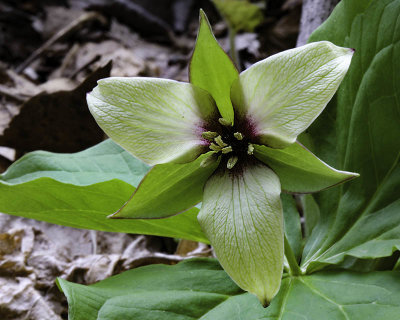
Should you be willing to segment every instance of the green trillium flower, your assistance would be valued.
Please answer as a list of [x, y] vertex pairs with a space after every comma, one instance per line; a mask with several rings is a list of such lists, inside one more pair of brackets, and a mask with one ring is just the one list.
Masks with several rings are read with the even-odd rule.
[[316, 192], [353, 178], [358, 174], [333, 169], [296, 141], [298, 135], [306, 129], [322, 111], [333, 96], [349, 67], [353, 50], [336, 46], [326, 41], [313, 43], [274, 55], [255, 64], [240, 74], [215, 39], [205, 14], [201, 12], [199, 33], [190, 66], [190, 83], [154, 78], [109, 78], [101, 80], [87, 98], [89, 108], [99, 125], [113, 140], [139, 159], [154, 166], [144, 178], [129, 201], [112, 217], [121, 218], [165, 218], [182, 212], [203, 201], [198, 218], [200, 225], [210, 241], [223, 268], [240, 287], [256, 295], [263, 304], [267, 306], [279, 289], [284, 261], [284, 231], [282, 206], [280, 198], [281, 190], [293, 193], [305, 193]]

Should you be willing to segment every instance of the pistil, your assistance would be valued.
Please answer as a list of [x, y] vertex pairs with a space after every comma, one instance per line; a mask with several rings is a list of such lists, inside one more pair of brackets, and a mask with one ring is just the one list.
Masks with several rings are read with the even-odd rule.
[[[253, 155], [254, 151], [254, 146], [250, 143], [247, 142], [243, 139], [245, 138], [243, 134], [239, 132], [231, 132], [234, 130], [227, 128], [223, 130], [223, 134], [219, 134], [218, 132], [210, 131], [206, 131], [202, 133], [202, 137], [212, 142], [209, 145], [210, 150], [214, 151], [214, 155], [204, 160], [201, 165], [206, 166], [213, 161], [211, 159], [216, 159], [218, 154], [225, 156], [229, 154], [229, 157], [227, 158], [226, 165], [228, 169], [232, 169], [237, 163], [239, 159], [243, 155]], [[219, 120], [220, 123], [224, 123], [224, 126], [232, 126], [226, 122], [222, 117]]]

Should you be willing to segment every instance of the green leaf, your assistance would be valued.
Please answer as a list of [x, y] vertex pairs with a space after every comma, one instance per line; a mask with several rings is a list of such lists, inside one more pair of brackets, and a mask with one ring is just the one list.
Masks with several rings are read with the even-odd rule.
[[230, 280], [228, 275], [223, 271], [215, 259], [191, 259], [174, 266], [158, 265], [152, 265], [131, 270], [89, 286], [85, 286], [68, 282], [62, 279], [58, 279], [58, 285], [67, 297], [69, 304], [69, 320], [122, 319], [198, 319], [210, 309], [212, 309], [229, 298], [243, 292]]
[[392, 255], [392, 253], [400, 249], [400, 199], [392, 204], [378, 211], [363, 215], [348, 231], [343, 237], [318, 257], [318, 267], [322, 264], [338, 264], [343, 261], [346, 256], [350, 256], [363, 259], [384, 257]]
[[263, 308], [254, 296], [248, 293], [244, 293], [235, 285], [221, 268], [216, 260], [208, 259], [190, 259], [174, 266], [154, 265], [134, 269], [89, 286], [71, 283], [62, 279], [58, 279], [58, 285], [67, 297], [69, 308], [69, 320], [139, 319], [144, 320], [164, 319], [237, 320], [248, 319], [271, 320], [320, 319], [329, 320], [355, 320], [374, 319], [397, 320], [400, 309], [400, 273], [395, 271], [365, 273], [361, 274], [342, 271], [338, 272], [334, 271], [283, 279], [280, 291], [268, 308]]
[[207, 127], [212, 120], [218, 117], [218, 112], [213, 99], [207, 92], [190, 84], [165, 79], [147, 78], [122, 78], [117, 77], [100, 80], [97, 85], [87, 97], [89, 109], [99, 125], [107, 134], [111, 138], [129, 152], [143, 161], [151, 165], [170, 162], [170, 161], [185, 162], [193, 161], [202, 153], [207, 150], [208, 143], [201, 137], [202, 131], [207, 131]]
[[353, 51], [346, 48], [338, 47], [327, 41], [321, 41], [279, 53], [260, 61], [241, 73], [239, 77], [232, 85], [231, 96], [236, 115], [247, 120], [251, 125], [255, 135], [258, 139], [260, 144], [275, 148], [284, 148], [295, 142], [298, 135], [306, 129], [323, 110], [336, 91], [349, 67]]
[[317, 192], [344, 182], [359, 176], [355, 173], [336, 170], [319, 159], [302, 145], [297, 142], [283, 149], [275, 149], [264, 146], [254, 145], [255, 149], [254, 155], [260, 160], [272, 168], [279, 177], [282, 185], [282, 189], [288, 192], [299, 193], [308, 193]]
[[5, 173], [0, 176], [0, 212], [72, 227], [105, 231], [147, 234], [190, 239], [197, 241], [208, 242], [201, 230], [197, 220], [198, 209], [194, 208], [181, 215], [161, 220], [131, 220], [127, 221], [106, 219], [108, 215], [119, 209], [130, 197], [136, 186], [148, 170], [148, 166], [129, 154], [109, 139], [87, 150], [73, 154], [59, 154], [39, 151], [28, 154], [13, 164]]
[[261, 8], [247, 0], [213, 0], [213, 2], [219, 11], [224, 17], [227, 21], [230, 27], [236, 31], [234, 32], [242, 31], [253, 32], [256, 27], [261, 24], [264, 18]]
[[203, 160], [213, 155], [213, 151], [201, 156], [193, 162], [185, 164], [173, 164], [173, 163], [157, 165], [151, 169], [142, 181], [129, 201], [115, 214], [111, 217], [120, 218], [142, 218], [146, 219], [153, 218], [164, 218], [170, 216], [175, 215], [192, 207], [201, 201], [203, 193], [204, 184], [217, 167], [219, 163], [219, 160], [205, 167], [200, 165]]
[[285, 194], [281, 194], [281, 199], [283, 207], [285, 233], [288, 240], [291, 248], [298, 262], [300, 259], [302, 252], [302, 232], [301, 228], [300, 215], [296, 207], [296, 202], [292, 195]]
[[319, 207], [314, 198], [312, 194], [302, 195], [301, 200], [303, 210], [305, 222], [304, 225], [305, 237], [308, 238], [311, 234], [320, 217], [320, 214]]
[[213, 247], [217, 257], [224, 269], [241, 288], [255, 294], [263, 305], [268, 305], [279, 289], [282, 274], [283, 262], [283, 220], [282, 205], [280, 199], [280, 185], [278, 177], [266, 166], [259, 162], [237, 164], [233, 171], [223, 168], [217, 171], [210, 177], [205, 186], [202, 206], [198, 216], [199, 222]]
[[232, 83], [238, 76], [238, 72], [233, 63], [220, 46], [214, 36], [207, 18], [204, 12], [200, 9], [200, 24], [196, 44], [190, 64], [190, 82], [196, 86], [208, 91], [212, 96], [216, 102], [219, 111], [222, 117], [233, 124], [234, 120], [234, 114], [232, 104], [230, 98], [230, 91]]
[[[303, 268], [310, 272], [323, 268], [327, 262], [337, 263], [347, 254], [372, 258], [391, 254], [400, 244], [400, 231], [395, 228], [399, 214], [398, 206], [400, 183], [400, 137], [400, 100], [398, 94], [400, 90], [400, 78], [397, 70], [400, 70], [400, 26], [398, 19], [400, 12], [400, 0], [376, 0], [372, 1], [354, 0], [345, 0], [340, 2], [326, 23], [312, 35], [311, 41], [330, 40], [337, 45], [355, 48], [356, 50], [350, 69], [338, 92], [337, 97], [309, 130], [314, 140], [315, 152], [332, 165], [346, 170], [360, 173], [360, 178], [338, 188], [322, 192], [314, 197], [320, 208], [321, 217], [305, 247], [303, 258]], [[388, 221], [393, 221], [393, 226], [388, 225]]]

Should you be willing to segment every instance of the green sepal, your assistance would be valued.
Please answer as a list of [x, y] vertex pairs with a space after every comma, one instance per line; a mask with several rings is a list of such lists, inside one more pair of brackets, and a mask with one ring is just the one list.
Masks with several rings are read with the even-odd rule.
[[274, 149], [266, 146], [256, 145], [254, 154], [256, 158], [263, 162], [273, 169], [280, 179], [283, 191], [295, 193], [310, 193], [317, 192], [360, 176], [356, 173], [337, 170], [325, 163], [298, 142], [297, 142], [284, 149]]
[[208, 91], [216, 102], [219, 112], [223, 118], [233, 124], [234, 120], [234, 112], [230, 97], [230, 91], [232, 83], [238, 76], [238, 71], [231, 60], [218, 43], [213, 34], [208, 20], [204, 12], [200, 9], [200, 25], [195, 47], [190, 64], [190, 82], [194, 85]]
[[217, 167], [219, 163], [219, 157], [216, 161], [208, 163], [207, 166], [201, 165], [204, 160], [210, 157], [215, 157], [214, 152], [209, 152], [202, 155], [194, 161], [189, 163], [183, 164], [168, 163], [154, 166], [144, 178], [139, 185], [128, 202], [119, 210], [110, 217], [115, 218], [150, 219], [159, 218], [163, 218], [175, 215], [192, 207], [201, 201], [203, 192], [203, 187], [207, 180]]
[[261, 8], [256, 4], [252, 3], [247, 0], [213, 0], [214, 4], [227, 21], [230, 27], [236, 32], [240, 31], [253, 32], [256, 27], [261, 24], [264, 18]]

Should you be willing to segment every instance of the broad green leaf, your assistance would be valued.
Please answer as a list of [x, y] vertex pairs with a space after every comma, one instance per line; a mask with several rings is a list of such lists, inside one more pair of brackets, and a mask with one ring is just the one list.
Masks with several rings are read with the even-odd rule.
[[272, 56], [255, 64], [240, 74], [239, 78], [232, 85], [231, 97], [235, 110], [239, 117], [246, 118], [253, 128], [254, 136], [258, 138], [260, 144], [275, 148], [284, 148], [295, 142], [298, 135], [308, 128], [309, 126], [323, 110], [338, 88], [349, 67], [353, 51], [346, 48], [338, 47], [327, 41], [321, 41], [279, 53]]
[[288, 240], [292, 250], [298, 262], [300, 259], [302, 252], [302, 232], [301, 228], [300, 215], [296, 207], [296, 202], [292, 195], [285, 194], [281, 194], [281, 199], [283, 207], [284, 219], [284, 224], [285, 234]]
[[111, 217], [118, 218], [142, 218], [146, 219], [153, 218], [163, 218], [177, 214], [186, 210], [192, 207], [201, 201], [203, 194], [204, 185], [209, 177], [215, 170], [219, 164], [219, 160], [205, 167], [200, 165], [203, 160], [214, 155], [210, 152], [201, 156], [193, 162], [184, 164], [176, 164], [172, 163], [155, 165], [144, 178], [126, 205]]
[[[309, 131], [314, 140], [315, 152], [325, 160], [336, 167], [360, 173], [360, 178], [338, 188], [322, 192], [314, 197], [320, 208], [321, 217], [305, 247], [302, 267], [310, 272], [322, 268], [326, 262], [338, 262], [347, 254], [372, 258], [390, 254], [400, 245], [400, 233], [393, 227], [397, 222], [399, 214], [397, 203], [399, 199], [400, 179], [400, 134], [400, 100], [398, 94], [400, 90], [400, 48], [400, 26], [398, 19], [400, 12], [400, 0], [376, 0], [372, 1], [354, 0], [345, 0], [340, 2], [326, 23], [312, 35], [311, 41], [329, 40], [337, 45], [355, 48], [356, 50], [350, 69], [338, 92], [337, 97], [328, 107], [321, 117], [311, 126]], [[393, 226], [388, 227], [387, 220], [393, 221]], [[365, 235], [364, 240], [362, 235], [355, 235], [356, 231]], [[376, 222], [369, 225], [368, 220]]]
[[242, 31], [253, 32], [256, 27], [262, 23], [264, 17], [263, 16], [261, 8], [247, 0], [213, 0], [213, 2], [219, 11], [224, 17], [227, 21], [230, 27], [236, 31], [234, 32]]
[[202, 132], [206, 131], [210, 121], [218, 117], [218, 112], [213, 99], [207, 92], [190, 84], [171, 80], [151, 78], [123, 78], [115, 77], [100, 80], [97, 85], [87, 97], [89, 109], [99, 125], [113, 140], [139, 159], [151, 165], [173, 161], [184, 162], [192, 161], [207, 149], [208, 143], [201, 136]]
[[282, 274], [283, 262], [283, 219], [282, 206], [280, 198], [280, 185], [278, 177], [266, 166], [259, 162], [238, 164], [235, 170], [221, 169], [215, 172], [210, 178], [205, 186], [202, 206], [198, 218], [201, 226], [210, 241], [219, 260], [224, 269], [241, 288], [256, 295], [263, 305], [268, 305], [279, 289]]
[[69, 304], [69, 320], [132, 319], [150, 320], [159, 319], [198, 319], [208, 311], [233, 296], [244, 293], [230, 280], [228, 275], [223, 271], [215, 259], [191, 259], [174, 266], [158, 265], [152, 265], [131, 270], [89, 286], [85, 286], [68, 282], [62, 279], [57, 280], [60, 288], [67, 297]]
[[400, 273], [393, 271], [365, 273], [361, 274], [343, 271], [334, 271], [283, 279], [281, 289], [268, 308], [263, 308], [253, 295], [241, 291], [213, 259], [190, 259], [174, 266], [154, 265], [134, 269], [89, 286], [71, 283], [62, 279], [58, 279], [58, 285], [67, 297], [69, 308], [69, 320], [80, 320], [139, 319], [144, 320], [164, 319], [205, 320], [241, 320], [245, 319], [272, 320], [322, 319], [327, 320], [357, 320], [374, 319], [397, 320], [400, 309]]
[[13, 164], [5, 173], [0, 176], [0, 212], [72, 227], [105, 231], [147, 234], [190, 239], [197, 241], [207, 242], [197, 221], [198, 208], [194, 208], [181, 215], [161, 220], [131, 220], [127, 221], [107, 219], [108, 215], [119, 209], [129, 198], [137, 185], [148, 170], [148, 166], [129, 154], [109, 139], [87, 150], [73, 154], [58, 154], [40, 151], [28, 154]]
[[318, 264], [338, 264], [343, 261], [346, 256], [350, 256], [363, 259], [384, 257], [392, 255], [392, 253], [400, 249], [400, 199], [388, 206], [378, 211], [369, 213], [361, 217], [348, 231], [342, 238], [318, 257]]
[[150, 167], [141, 161], [133, 157], [109, 139], [81, 152], [67, 154], [38, 151], [32, 152], [27, 154], [12, 164], [4, 173], [0, 175], [0, 182], [11, 185], [22, 184], [43, 177], [51, 178], [60, 182], [71, 184], [78, 186], [85, 186], [114, 179], [123, 181], [136, 187], [148, 171]]
[[255, 151], [254, 155], [261, 161], [271, 167], [278, 176], [281, 182], [282, 189], [288, 192], [299, 193], [308, 193], [317, 192], [344, 182], [359, 176], [358, 174], [350, 172], [336, 170], [319, 159], [312, 153], [299, 143], [297, 142], [283, 149], [275, 149], [265, 146], [255, 145]]
[[314, 198], [312, 194], [302, 195], [301, 200], [304, 216], [305, 222], [304, 220], [304, 225], [305, 237], [308, 238], [311, 234], [320, 217], [320, 214], [319, 207]]
[[200, 24], [196, 44], [190, 64], [190, 82], [196, 86], [208, 91], [212, 96], [216, 102], [219, 111], [222, 117], [233, 124], [234, 120], [234, 114], [232, 104], [230, 98], [230, 91], [232, 83], [238, 76], [238, 72], [233, 63], [220, 46], [214, 36], [207, 18], [204, 12], [200, 9]]

